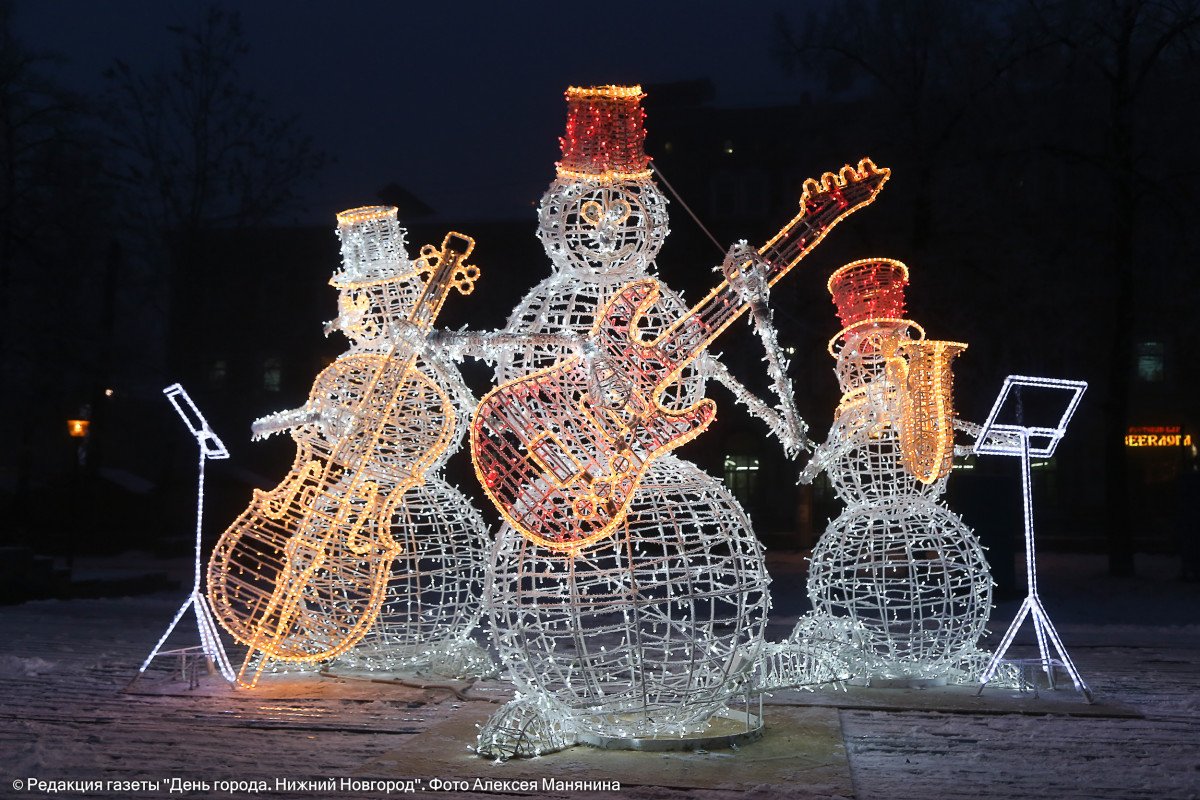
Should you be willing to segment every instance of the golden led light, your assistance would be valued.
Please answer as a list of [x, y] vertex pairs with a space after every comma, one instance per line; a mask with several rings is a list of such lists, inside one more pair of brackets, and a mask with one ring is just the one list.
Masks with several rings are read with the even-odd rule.
[[90, 425], [90, 421], [85, 419], [67, 419], [68, 435], [72, 438], [81, 438], [86, 437]]
[[252, 427], [256, 437], [290, 429], [298, 450], [289, 475], [271, 492], [255, 490], [250, 506], [223, 534], [209, 562], [208, 593], [218, 620], [250, 650], [237, 678], [242, 685], [254, 686], [267, 658], [306, 663], [331, 659], [353, 647], [370, 629], [385, 598], [391, 565], [402, 549], [392, 536], [392, 518], [405, 493], [422, 483], [426, 472], [443, 459], [454, 438], [456, 409], [444, 390], [419, 364], [419, 347], [451, 290], [469, 291], [478, 272], [465, 262], [473, 247], [472, 239], [451, 232], [439, 248], [424, 246], [416, 263], [408, 261], [394, 207], [367, 207], [338, 214], [344, 268], [329, 282], [340, 290], [339, 317], [327, 327], [341, 329], [353, 339], [351, 348], [317, 376], [305, 406], [259, 419]]
[[947, 475], [953, 466], [954, 447], [952, 386], [954, 381], [950, 362], [968, 346], [960, 342], [927, 341], [905, 343], [891, 362], [896, 372], [895, 378], [901, 387], [901, 458], [906, 469], [924, 483], [931, 483]]
[[[826, 236], [840, 220], [873, 200], [890, 174], [865, 158], [857, 165], [805, 181], [800, 213], [758, 251], [735, 245], [723, 266], [726, 278], [692, 309], [651, 340], [639, 328], [639, 321], [660, 297], [657, 281], [646, 279], [627, 283], [600, 313], [589, 334], [591, 356], [571, 356], [557, 364], [498, 386], [483, 398], [472, 419], [470, 431], [473, 463], [483, 488], [507, 522], [538, 545], [570, 554], [609, 535], [622, 523], [634, 492], [652, 460], [701, 434], [715, 418], [715, 403], [703, 398], [687, 408], [672, 409], [662, 405], [662, 396], [715, 338], [752, 307], [755, 294], [765, 292]], [[535, 454], [535, 445], [549, 441], [562, 453], [557, 470]]]

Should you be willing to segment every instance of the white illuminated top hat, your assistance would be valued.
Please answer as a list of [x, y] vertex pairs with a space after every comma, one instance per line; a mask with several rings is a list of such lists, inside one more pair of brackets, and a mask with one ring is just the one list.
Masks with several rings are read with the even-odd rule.
[[329, 283], [337, 288], [375, 283], [409, 277], [416, 271], [406, 252], [405, 230], [398, 225], [397, 208], [393, 206], [366, 206], [337, 213], [338, 236], [341, 241], [342, 269], [333, 275]]

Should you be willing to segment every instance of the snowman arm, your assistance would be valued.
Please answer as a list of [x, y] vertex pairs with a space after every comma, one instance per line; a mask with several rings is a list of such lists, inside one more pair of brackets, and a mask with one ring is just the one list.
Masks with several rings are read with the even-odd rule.
[[587, 355], [587, 339], [574, 334], [555, 334], [511, 333], [503, 330], [486, 332], [435, 330], [426, 337], [426, 347], [434, 349], [451, 361], [458, 362], [469, 356], [488, 362], [495, 362], [502, 353], [534, 346], [544, 346], [562, 349], [583, 357]]
[[300, 408], [277, 412], [263, 416], [253, 421], [251, 425], [252, 441], [266, 439], [272, 434], [282, 432], [306, 425], [319, 422], [323, 415], [317, 410], [307, 405]]
[[773, 416], [776, 421], [766, 420], [782, 443], [788, 456], [794, 458], [800, 451], [811, 447], [807, 435], [808, 427], [796, 410], [793, 385], [786, 375], [789, 363], [782, 354], [773, 320], [773, 313], [769, 306], [770, 286], [766, 279], [766, 266], [756, 250], [741, 241], [731, 247], [722, 265], [718, 268], [750, 309], [754, 328], [763, 343], [768, 375], [772, 383], [772, 389], [778, 400]]
[[827, 466], [830, 459], [830, 450], [827, 445], [823, 444], [816, 447], [813, 455], [799, 475], [798, 483], [807, 485], [812, 483], [817, 477]]
[[730, 373], [727, 367], [711, 354], [705, 353], [696, 362], [696, 367], [706, 377], [716, 380], [728, 389], [734, 396], [736, 401], [744, 404], [752, 415], [764, 421], [767, 425], [771, 434], [776, 436], [783, 444], [790, 457], [794, 457], [799, 450], [810, 446], [806, 434], [807, 427], [801, 422], [798, 437], [785, 415], [776, 409], [771, 407], [747, 388]]
[[[1020, 437], [1014, 433], [990, 431], [981, 444], [1020, 448]], [[953, 429], [966, 433], [970, 437], [977, 440], [984, 429], [978, 424], [957, 418], [953, 418]], [[963, 457], [971, 455], [975, 450], [975, 446], [969, 445], [955, 445], [954, 455]]]

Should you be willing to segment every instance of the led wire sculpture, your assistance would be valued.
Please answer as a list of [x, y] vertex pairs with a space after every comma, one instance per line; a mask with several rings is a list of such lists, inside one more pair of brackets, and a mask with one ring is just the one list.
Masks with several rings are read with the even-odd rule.
[[[698, 729], [734, 695], [750, 685], [769, 600], [762, 554], [747, 517], [726, 487], [694, 466], [667, 454], [644, 481], [618, 537], [594, 544], [570, 558], [535, 545], [505, 524], [500, 532], [485, 595], [496, 644], [520, 691], [518, 698], [492, 717], [480, 732], [477, 753], [499, 758], [548, 752], [596, 737], [626, 741], [648, 736], [679, 736]], [[504, 382], [555, 364], [565, 353], [591, 358], [586, 337], [598, 313], [624, 284], [645, 277], [667, 232], [666, 202], [653, 183], [641, 145], [639, 91], [603, 86], [597, 90], [573, 89], [563, 162], [540, 207], [538, 232], [555, 272], [528, 293], [503, 331], [488, 333], [451, 332], [431, 337], [437, 346], [456, 359], [468, 354], [497, 363], [497, 381]], [[664, 403], [684, 407], [702, 398], [704, 378], [716, 377], [756, 411], [764, 411], [773, 432], [782, 433], [786, 423], [706, 355], [669, 387]], [[642, 318], [641, 331], [652, 336], [685, 310], [683, 302], [663, 286], [658, 303]], [[621, 134], [607, 137], [587, 133], [574, 119], [608, 106]], [[802, 421], [796, 419], [795, 442], [803, 440]], [[596, 155], [595, 147], [615, 147], [619, 152]], [[769, 312], [754, 315], [769, 325]]]
[[[327, 329], [340, 328], [352, 339], [352, 347], [318, 375], [304, 407], [263, 417], [251, 426], [256, 438], [289, 429], [298, 449], [290, 475], [272, 492], [256, 491], [249, 507], [221, 537], [211, 559], [208, 591], [220, 623], [251, 649], [238, 677], [244, 685], [254, 686], [267, 660], [316, 664], [339, 656], [361, 640], [372, 626], [387, 594], [392, 565], [403, 546], [393, 538], [393, 513], [406, 494], [424, 482], [426, 472], [444, 462], [462, 424], [454, 405], [436, 378], [427, 374], [421, 361], [424, 339], [451, 289], [468, 294], [479, 271], [465, 262], [474, 242], [459, 234], [448, 234], [440, 250], [426, 245], [417, 261], [409, 262], [394, 207], [365, 207], [338, 214], [344, 268], [329, 281], [339, 289], [339, 316]], [[451, 392], [463, 392], [461, 381], [452, 381]]]
[[[758, 688], [761, 678], [758, 657], [769, 599], [761, 548], [746, 516], [726, 487], [694, 466], [669, 454], [652, 463], [617, 533], [564, 554], [536, 544], [506, 524], [501, 528], [485, 595], [496, 644], [521, 693], [487, 722], [479, 734], [477, 753], [496, 758], [551, 752], [578, 741], [626, 744], [695, 734], [739, 692]], [[438, 334], [437, 344], [459, 357], [469, 353], [497, 363], [497, 382], [512, 381], [558, 363], [565, 353], [574, 353], [590, 370], [599, 360], [587, 335], [601, 310], [631, 281], [644, 280], [667, 230], [666, 203], [653, 184], [640, 147], [640, 125], [624, 125], [629, 118], [640, 119], [639, 92], [605, 87], [569, 91], [568, 135], [563, 141], [564, 160], [539, 209], [539, 233], [556, 273], [529, 292], [503, 332]], [[667, 408], [686, 408], [702, 399], [705, 378], [718, 378], [794, 452], [805, 442], [803, 421], [789, 408], [790, 390], [766, 300], [768, 282], [756, 274], [757, 257], [743, 244], [732, 249], [724, 266], [734, 286], [731, 295], [750, 310], [765, 347], [781, 409], [771, 409], [734, 380], [713, 356], [702, 355], [682, 372], [661, 398]], [[637, 323], [640, 335], [651, 340], [685, 312], [683, 302], [658, 283], [658, 298]], [[771, 685], [794, 685], [798, 673], [831, 681], [837, 672], [816, 656], [808, 666], [772, 660]], [[578, 126], [575, 120], [596, 110], [593, 105], [610, 108], [621, 132], [609, 136], [610, 125]], [[597, 147], [615, 146], [621, 155], [591, 159]], [[844, 176], [826, 175], [823, 190], [836, 190]], [[824, 227], [808, 241], [821, 241]]]
[[191, 593], [140, 668], [138, 678], [157, 655], [181, 655], [192, 649], [162, 651], [161, 648], [189, 608], [194, 610], [201, 639], [201, 652], [217, 667], [224, 678], [232, 684], [235, 680], [235, 674], [223, 646], [207, 597], [201, 590], [201, 538], [203, 511], [205, 464], [208, 459], [228, 459], [229, 454], [224, 444], [215, 434], [188, 394], [179, 383], [175, 383], [162, 391], [197, 440], [199, 447], [199, 464], [197, 498], [194, 581]]
[[844, 394], [826, 440], [803, 471], [801, 480], [808, 483], [823, 469], [846, 508], [829, 526], [813, 550], [807, 589], [815, 610], [799, 622], [791, 640], [798, 646], [810, 646], [814, 640], [829, 642], [860, 678], [914, 680], [974, 678], [982, 667], [984, 655], [974, 647], [984, 630], [991, 604], [991, 581], [987, 563], [976, 537], [938, 498], [944, 490], [953, 451], [953, 409], [950, 400], [949, 361], [964, 345], [926, 341], [921, 327], [904, 317], [903, 291], [909, 277], [906, 266], [890, 259], [866, 259], [847, 264], [832, 275], [828, 284], [844, 326], [828, 347], [837, 360], [836, 373]]
[[[1058, 446], [1087, 386], [1087, 382], [1011, 375], [1005, 379], [987, 420], [979, 431], [974, 448], [976, 454], [1020, 457], [1021, 466], [1027, 593], [1018, 612], [980, 677], [979, 693], [992, 680], [1015, 636], [1027, 616], [1032, 620], [1039, 651], [1039, 664], [1054, 689], [1054, 668], [1059, 665], [1066, 670], [1076, 688], [1091, 704], [1093, 693], [1080, 676], [1047, 614], [1038, 593], [1030, 470], [1031, 457], [1050, 458]], [[1016, 423], [1001, 423], [997, 421], [1010, 396], [1016, 394], [1018, 404], [1022, 386], [1042, 390], [1061, 390], [1070, 395], [1066, 407], [1054, 426], [1025, 426], [1019, 406]], [[1048, 641], [1060, 657], [1055, 660], [1049, 652]], [[1044, 443], [1031, 448], [1031, 438]]]

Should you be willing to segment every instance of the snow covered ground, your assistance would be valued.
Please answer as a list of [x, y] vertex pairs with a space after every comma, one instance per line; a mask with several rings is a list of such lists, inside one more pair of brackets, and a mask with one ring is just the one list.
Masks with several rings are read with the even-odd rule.
[[[312, 677], [269, 680], [260, 692], [231, 691], [217, 678], [201, 674], [198, 689], [170, 675], [171, 659], [160, 659], [131, 694], [123, 691], [187, 594], [190, 564], [139, 564], [139, 568], [168, 569], [185, 582], [179, 591], [131, 598], [35, 602], [0, 608], [0, 796], [171, 797], [171, 779], [208, 783], [192, 796], [346, 797], [384, 796], [356, 782], [371, 780], [413, 781], [419, 796], [471, 796], [475, 782], [538, 778], [535, 792], [509, 788], [509, 796], [579, 797], [539, 779], [618, 779], [625, 798], [852, 797], [861, 800], [1028, 798], [1200, 798], [1200, 584], [1179, 582], [1177, 558], [1139, 557], [1137, 578], [1109, 579], [1101, 556], [1043, 554], [1040, 579], [1045, 606], [1097, 701], [1092, 707], [1069, 688], [1038, 697], [990, 688], [980, 697], [958, 688], [872, 689], [777, 695], [767, 702], [768, 738], [741, 751], [670, 755], [571, 750], [530, 762], [495, 765], [467, 753], [469, 731], [512, 692], [503, 680], [476, 684], [461, 698], [449, 689]], [[803, 593], [802, 562], [786, 553], [770, 557], [776, 593]], [[1019, 601], [998, 605], [992, 621], [993, 637], [1007, 627]], [[176, 647], [198, 643], [190, 618], [171, 641]], [[772, 620], [773, 635], [786, 635], [793, 618]], [[151, 789], [130, 790], [111, 781], [148, 781]], [[333, 791], [289, 782], [334, 780]], [[1013, 655], [1031, 654], [1028, 627]], [[434, 780], [468, 781], [446, 792]], [[801, 604], [791, 597], [777, 606], [794, 610]], [[806, 740], [792, 728], [807, 723]]]

